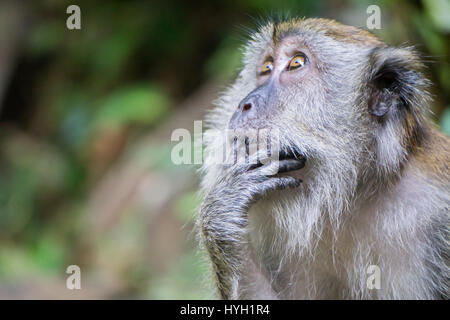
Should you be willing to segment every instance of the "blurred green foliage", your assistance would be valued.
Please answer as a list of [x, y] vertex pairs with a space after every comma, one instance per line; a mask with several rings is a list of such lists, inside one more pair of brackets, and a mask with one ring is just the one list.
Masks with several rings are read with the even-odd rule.
[[[428, 74], [433, 82], [435, 121], [450, 135], [450, 5], [447, 0], [399, 1], [346, 0], [338, 1], [293, 0], [176, 1], [78, 1], [82, 14], [82, 31], [68, 31], [65, 26], [66, 8], [72, 2], [47, 0], [27, 3], [22, 9], [28, 11], [30, 26], [23, 38], [2, 106], [0, 117], [0, 290], [3, 281], [48, 275], [64, 280], [66, 265], [78, 263], [93, 273], [120, 274], [120, 289], [104, 297], [175, 298], [211, 298], [204, 257], [196, 251], [192, 220], [200, 198], [191, 185], [175, 200], [155, 210], [162, 213], [148, 223], [149, 212], [140, 212], [139, 208], [125, 208], [113, 227], [96, 236], [88, 227], [90, 197], [101, 180], [126, 153], [127, 148], [144, 136], [152, 134], [170, 117], [183, 111], [177, 106], [204, 83], [215, 81], [225, 83], [235, 76], [241, 64], [240, 48], [247, 38], [247, 28], [254, 29], [260, 18], [275, 13], [289, 12], [294, 15], [329, 17], [364, 28], [367, 16], [366, 9], [371, 4], [379, 5], [382, 12], [382, 29], [374, 32], [388, 42], [397, 45], [415, 45], [428, 63]], [[169, 140], [154, 142], [139, 152], [138, 162], [175, 187], [185, 175], [192, 174], [192, 167], [175, 167], [169, 162], [171, 145]], [[166, 191], [161, 183], [151, 192], [161, 198]], [[9, 28], [0, 21], [0, 28]], [[138, 189], [132, 195], [139, 197]]]
[[106, 97], [101, 103], [95, 116], [95, 127], [103, 128], [106, 127], [122, 127], [134, 124], [155, 125], [167, 114], [170, 105], [168, 97], [161, 88], [152, 88], [137, 85], [129, 88], [121, 89]]

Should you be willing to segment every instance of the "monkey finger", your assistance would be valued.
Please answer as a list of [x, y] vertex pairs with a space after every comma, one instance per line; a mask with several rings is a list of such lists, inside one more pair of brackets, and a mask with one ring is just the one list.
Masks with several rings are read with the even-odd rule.
[[292, 159], [288, 159], [290, 160], [285, 160], [279, 161], [279, 166], [278, 173], [283, 173], [291, 171], [293, 171], [301, 169], [305, 166], [305, 161], [303, 161]]
[[281, 162], [277, 160], [267, 163], [255, 168], [250, 172], [255, 175], [272, 176], [277, 174], [280, 166], [279, 163]]
[[274, 190], [280, 190], [290, 188], [296, 188], [300, 186], [302, 182], [302, 180], [297, 178], [291, 177], [285, 176], [287, 177], [274, 177], [267, 180], [261, 183], [260, 187], [262, 188], [263, 193], [265, 193]]
[[301, 160], [291, 159], [286, 160], [277, 160], [273, 161], [266, 165], [260, 166], [252, 171], [256, 174], [268, 176], [273, 176], [279, 173], [284, 173], [301, 169], [305, 166], [305, 162]]

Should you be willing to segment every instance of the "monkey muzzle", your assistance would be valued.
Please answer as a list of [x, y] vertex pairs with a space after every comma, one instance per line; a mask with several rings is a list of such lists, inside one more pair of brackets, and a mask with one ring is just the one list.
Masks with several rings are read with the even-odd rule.
[[280, 163], [278, 173], [283, 173], [292, 171], [299, 170], [305, 167], [306, 163], [306, 158], [298, 149], [294, 148], [284, 149], [280, 150], [279, 155], [279, 159]]
[[[299, 170], [305, 167], [306, 163], [306, 158], [298, 149], [292, 148], [287, 148], [279, 151], [278, 154], [271, 155], [271, 161], [278, 161], [279, 164], [277, 173], [285, 173], [293, 171]], [[255, 165], [252, 166], [250, 170], [260, 167], [265, 164], [259, 160]]]

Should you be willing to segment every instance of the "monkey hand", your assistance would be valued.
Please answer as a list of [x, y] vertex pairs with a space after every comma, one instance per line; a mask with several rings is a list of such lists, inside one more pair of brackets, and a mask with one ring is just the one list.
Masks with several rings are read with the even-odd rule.
[[274, 161], [268, 164], [260, 166], [244, 165], [234, 165], [225, 170], [205, 199], [200, 212], [200, 220], [204, 243], [210, 255], [216, 275], [220, 294], [225, 300], [237, 295], [236, 279], [241, 279], [242, 267], [250, 262], [251, 250], [248, 239], [247, 230], [248, 221], [247, 212], [252, 203], [263, 197], [270, 191], [298, 187], [302, 181], [296, 178], [288, 176], [278, 176], [277, 174], [299, 169], [304, 166], [304, 162], [290, 159], [286, 160]]
[[283, 173], [299, 169], [303, 167], [304, 163], [298, 160], [289, 159], [287, 160], [273, 161], [265, 165], [260, 166], [250, 165], [233, 165], [223, 172], [212, 189], [206, 197], [201, 210], [201, 216], [204, 232], [221, 232], [216, 236], [226, 235], [236, 229], [236, 227], [245, 227], [247, 223], [247, 211], [251, 205], [271, 191], [297, 187], [301, 184], [302, 180], [289, 176], [278, 176], [279, 173]]

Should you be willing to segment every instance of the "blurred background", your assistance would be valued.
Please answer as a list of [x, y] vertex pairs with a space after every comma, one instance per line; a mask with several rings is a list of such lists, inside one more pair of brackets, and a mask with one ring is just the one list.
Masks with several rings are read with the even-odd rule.
[[[255, 28], [258, 18], [285, 11], [300, 16], [334, 18], [344, 23], [366, 28], [367, 6], [375, 4], [381, 8], [381, 29], [373, 32], [392, 45], [414, 45], [424, 55], [432, 82], [434, 120], [445, 132], [450, 133], [450, 0], [397, 1], [349, 0], [328, 1], [306, 0], [268, 0], [194, 1], [176, 0], [154, 1], [18, 1], [0, 0], [0, 299], [11, 298], [51, 299], [69, 298], [205, 299], [214, 297], [203, 252], [198, 250], [192, 222], [198, 205], [198, 166], [175, 165], [170, 161], [172, 131], [176, 128], [185, 128], [193, 132], [193, 120], [200, 120], [220, 91], [233, 79], [239, 68], [241, 55], [239, 48], [245, 42], [247, 29]], [[81, 7], [81, 30], [68, 30], [66, 7], [75, 3]], [[70, 264], [81, 267], [81, 290], [68, 290], [66, 269]]]

